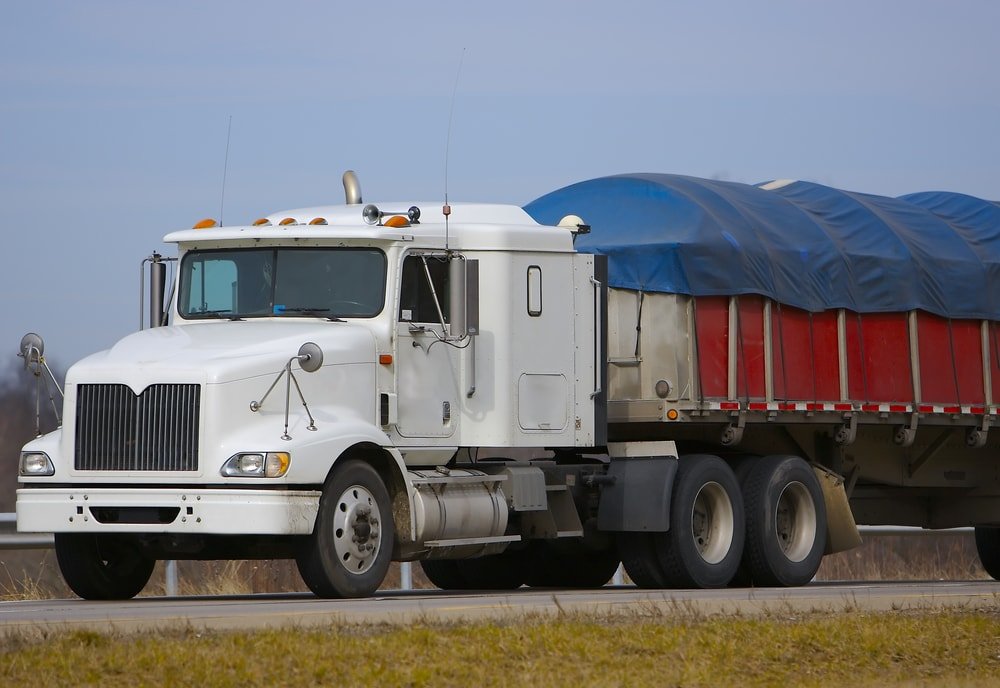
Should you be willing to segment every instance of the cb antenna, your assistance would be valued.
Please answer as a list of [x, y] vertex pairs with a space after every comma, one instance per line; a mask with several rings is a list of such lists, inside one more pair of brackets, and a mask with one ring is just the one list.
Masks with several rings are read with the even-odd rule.
[[449, 217], [451, 213], [451, 208], [448, 201], [448, 180], [449, 176], [448, 172], [450, 152], [450, 138], [453, 118], [454, 108], [460, 76], [466, 50], [467, 49], [463, 47], [453, 87], [453, 91], [450, 105], [449, 118], [446, 141], [445, 166], [444, 203], [442, 211], [445, 218], [446, 230], [446, 251], [450, 251], [449, 244]]
[[224, 202], [226, 185], [226, 181], [228, 169], [228, 160], [230, 144], [231, 134], [232, 115], [230, 115], [228, 120], [227, 137], [222, 185], [220, 207], [220, 216], [219, 227], [223, 226], [224, 208]]

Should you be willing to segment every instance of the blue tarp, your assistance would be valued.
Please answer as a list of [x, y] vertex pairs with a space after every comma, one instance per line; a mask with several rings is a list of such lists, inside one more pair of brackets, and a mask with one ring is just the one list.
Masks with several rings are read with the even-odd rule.
[[898, 199], [843, 191], [810, 182], [771, 183], [759, 186], [665, 174], [627, 174], [584, 181], [547, 194], [524, 207], [541, 224], [556, 224], [566, 214], [580, 215], [592, 228], [591, 234], [577, 236], [577, 250], [608, 255], [610, 286], [646, 291], [706, 295], [760, 294], [812, 312], [844, 307], [859, 312], [888, 312], [920, 309], [948, 317], [1000, 319], [1000, 205], [969, 196], [942, 192], [915, 194]]

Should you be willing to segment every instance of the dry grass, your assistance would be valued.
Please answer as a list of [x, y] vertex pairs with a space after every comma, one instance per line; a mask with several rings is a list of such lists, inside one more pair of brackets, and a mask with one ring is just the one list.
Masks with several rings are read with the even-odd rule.
[[974, 611], [818, 614], [791, 616], [709, 618], [690, 614], [607, 616], [572, 614], [553, 618], [521, 617], [496, 622], [332, 627], [316, 630], [287, 629], [240, 633], [195, 631], [132, 635], [73, 632], [40, 637], [10, 636], [0, 640], [0, 684], [129, 686], [133, 685], [268, 686], [277, 685], [532, 686], [786, 686], [994, 685], [1000, 670], [1000, 613], [994, 608]]
[[853, 550], [825, 557], [817, 576], [817, 580], [824, 581], [840, 580], [844, 581], [859, 580], [872, 581], [887, 580], [968, 580], [989, 579], [988, 575], [980, 564], [972, 534], [936, 534], [916, 536], [867, 536], [863, 545]]

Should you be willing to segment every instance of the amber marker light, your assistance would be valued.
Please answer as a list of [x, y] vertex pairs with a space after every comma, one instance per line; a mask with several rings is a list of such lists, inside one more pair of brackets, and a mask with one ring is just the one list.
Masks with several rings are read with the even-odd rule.
[[210, 218], [206, 218], [196, 223], [193, 227], [193, 229], [204, 229], [213, 228], [217, 226], [216, 220]]
[[266, 218], [259, 218], [253, 222], [253, 226], [257, 227], [264, 226], [268, 226], [272, 223]]
[[279, 222], [280, 227], [281, 226], [285, 226], [292, 225], [296, 223], [295, 219], [291, 217], [287, 217], [283, 219]]
[[383, 223], [385, 227], [399, 228], [411, 226], [407, 218], [402, 216], [397, 215], [391, 217]]
[[391, 365], [393, 362], [393, 356], [390, 354], [379, 354], [379, 363], [383, 365]]
[[310, 221], [308, 225], [327, 225], [328, 223], [326, 219], [321, 217], [317, 217]]
[[666, 415], [669, 420], [673, 421], [678, 419], [679, 415], [678, 411], [675, 409], [669, 409]]

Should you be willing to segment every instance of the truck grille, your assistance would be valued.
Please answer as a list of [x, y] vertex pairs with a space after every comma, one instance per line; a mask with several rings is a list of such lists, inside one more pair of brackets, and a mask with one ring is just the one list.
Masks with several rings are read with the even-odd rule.
[[84, 384], [78, 386], [76, 410], [75, 462], [76, 470], [115, 471], [196, 471], [198, 466], [200, 386], [195, 384], [153, 384], [137, 396], [124, 384]]

